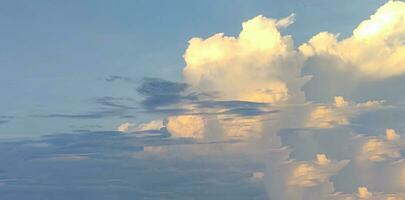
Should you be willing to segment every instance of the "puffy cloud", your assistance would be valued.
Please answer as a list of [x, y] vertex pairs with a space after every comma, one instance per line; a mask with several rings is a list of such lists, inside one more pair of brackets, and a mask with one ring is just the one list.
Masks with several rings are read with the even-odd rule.
[[335, 109], [333, 107], [323, 106], [318, 106], [311, 112], [309, 121], [308, 122], [306, 126], [308, 127], [323, 128], [331, 128], [336, 126], [337, 125], [345, 125], [349, 124], [349, 121], [345, 113], [340, 113]]
[[325, 154], [317, 154], [316, 157], [315, 163], [317, 163], [319, 165], [327, 165], [331, 163], [331, 161], [327, 158]]
[[[405, 48], [404, 44], [405, 24], [405, 2], [399, 1], [389, 1], [377, 10], [375, 14], [371, 16], [368, 20], [362, 21], [353, 32], [352, 36], [340, 41], [337, 40], [338, 35], [326, 32], [322, 32], [310, 39], [309, 42], [304, 44], [299, 47], [300, 52], [307, 57], [331, 56], [339, 59], [344, 64], [336, 65], [336, 67], [352, 72], [358, 76], [373, 79], [380, 79], [405, 74]], [[326, 67], [331, 66], [329, 61]]]
[[291, 171], [288, 176], [288, 182], [287, 180], [288, 185], [304, 187], [310, 187], [315, 186], [323, 182], [326, 182], [330, 177], [338, 172], [345, 166], [346, 166], [349, 161], [348, 160], [340, 161], [331, 161], [323, 154], [318, 154], [315, 161], [311, 162], [300, 162], [294, 163]]
[[[314, 161], [300, 161], [290, 160], [284, 156], [284, 161], [280, 160], [270, 163], [267, 177], [268, 191], [270, 199], [323, 199], [334, 192], [334, 188], [333, 183], [329, 180], [331, 176], [335, 175], [350, 162], [347, 160], [338, 161], [329, 159], [323, 154], [317, 154]], [[289, 152], [284, 150], [285, 153]]]
[[394, 159], [402, 157], [400, 151], [404, 146], [404, 142], [400, 140], [400, 136], [396, 132], [395, 130], [391, 129], [386, 129], [386, 138], [376, 137], [370, 137], [363, 141], [360, 148], [358, 156], [359, 160], [371, 161], [375, 162], [384, 161], [390, 159]]
[[[266, 162], [267, 172], [254, 172], [250, 180], [257, 181], [265, 179], [271, 199], [323, 199], [334, 192], [334, 183], [329, 179], [340, 172], [349, 162], [348, 160], [337, 161], [329, 158], [324, 154], [317, 154], [314, 161], [297, 161], [290, 158], [288, 150], [283, 149], [284, 141], [293, 140], [291, 135], [280, 135], [293, 129], [312, 128], [326, 129], [350, 124], [350, 120], [361, 113], [382, 107], [382, 101], [369, 101], [362, 103], [356, 103], [346, 100], [340, 96], [336, 96], [331, 104], [319, 104], [305, 103], [304, 93], [300, 89], [308, 79], [300, 74], [306, 57], [332, 57], [339, 60], [340, 68], [363, 77], [382, 78], [398, 75], [392, 67], [401, 61], [402, 44], [395, 30], [391, 29], [394, 25], [380, 24], [389, 31], [375, 33], [368, 35], [361, 31], [367, 26], [365, 21], [355, 30], [352, 36], [342, 41], [338, 41], [337, 36], [326, 32], [319, 34], [300, 47], [298, 52], [294, 49], [291, 37], [282, 35], [278, 29], [287, 27], [294, 22], [294, 15], [279, 20], [258, 16], [243, 23], [243, 28], [238, 37], [227, 37], [222, 33], [216, 34], [206, 39], [192, 38], [184, 55], [186, 64], [183, 73], [186, 84], [176, 84], [154, 80], [149, 82], [139, 91], [151, 100], [148, 105], [167, 106], [166, 101], [161, 104], [160, 100], [172, 98], [174, 107], [186, 110], [177, 116], [168, 117], [167, 121], [153, 121], [139, 126], [139, 130], [159, 129], [165, 126], [172, 137], [181, 137], [199, 139], [212, 139], [211, 134], [216, 134], [215, 139], [223, 139], [230, 144], [217, 146], [199, 145], [170, 146], [166, 152], [178, 156], [185, 154], [193, 158], [197, 155], [214, 155], [225, 154], [233, 156], [267, 154], [269, 148], [280, 148], [281, 157], [269, 156], [271, 161], [260, 161]], [[304, 153], [296, 153], [295, 158], [299, 160], [323, 148], [331, 155], [339, 158], [358, 157], [368, 161], [380, 161], [400, 158], [400, 136], [393, 129], [387, 129], [386, 138], [364, 137], [359, 145], [353, 145], [360, 150], [348, 153], [353, 146], [336, 150], [321, 144], [325, 138], [320, 139]], [[403, 15], [393, 8], [403, 3], [389, 2], [367, 21], [372, 24], [378, 24], [383, 13], [393, 13], [395, 19]], [[370, 192], [364, 186], [353, 198], [364, 198], [378, 194]], [[312, 139], [311, 129], [306, 129], [299, 135], [308, 140]], [[333, 146], [339, 142], [346, 142], [352, 135], [333, 136], [338, 139]], [[263, 103], [256, 107], [242, 106], [244, 101]], [[144, 152], [162, 152], [160, 148], [144, 148]], [[199, 97], [189, 98], [186, 90], [194, 91]], [[278, 109], [268, 119], [265, 111]], [[351, 170], [357, 171], [355, 162], [343, 176]], [[226, 141], [229, 137], [239, 139]], [[256, 138], [253, 140], [242, 140], [245, 138]], [[352, 179], [360, 179], [362, 174]], [[305, 145], [297, 144], [293, 148]], [[348, 54], [346, 49], [353, 49]], [[346, 125], [345, 130], [352, 128]], [[315, 130], [325, 132], [330, 130]], [[362, 159], [353, 159], [357, 162]], [[399, 174], [400, 169], [394, 172]]]
[[386, 129], [386, 139], [392, 141], [392, 140], [396, 140], [400, 139], [400, 135], [398, 135], [394, 129]]
[[355, 116], [363, 112], [364, 112], [379, 108], [382, 106], [383, 101], [369, 101], [362, 103], [357, 104], [350, 102], [346, 101], [343, 97], [337, 95], [334, 99], [334, 104], [330, 105], [326, 105], [316, 106], [311, 112], [308, 120], [305, 127], [316, 128], [332, 128], [339, 125], [346, 125], [350, 124], [350, 118]]
[[117, 127], [117, 131], [122, 132], [128, 132], [130, 129], [131, 128], [135, 125], [134, 124], [129, 122], [126, 122], [122, 124]]
[[200, 139], [204, 138], [204, 131], [206, 123], [206, 122], [203, 117], [196, 115], [181, 115], [179, 116], [173, 116], [168, 118], [167, 125], [167, 129], [171, 134], [174, 137], [186, 137]]
[[155, 130], [160, 130], [160, 129], [165, 127], [164, 122], [163, 120], [153, 120], [151, 121], [146, 123], [142, 123], [137, 126], [136, 127], [134, 123], [126, 122], [122, 124], [117, 127], [117, 131], [122, 132], [140, 131]]
[[189, 45], [184, 55], [186, 66], [183, 71], [186, 82], [196, 89], [203, 92], [217, 92], [219, 99], [273, 103], [277, 103], [289, 101], [303, 101], [304, 97], [301, 88], [307, 79], [301, 77], [301, 68], [304, 60], [301, 55], [294, 50], [293, 46], [293, 42], [290, 36], [282, 36], [277, 27], [285, 27], [293, 23], [294, 14], [288, 17], [280, 20], [271, 19], [260, 15], [241, 24], [243, 28], [238, 37], [228, 37], [221, 33], [216, 34], [206, 39], [198, 38], [194, 38], [189, 41]]
[[359, 187], [358, 190], [358, 197], [361, 198], [370, 198], [372, 197], [372, 193], [370, 193], [366, 187]]
[[400, 153], [399, 151], [395, 149], [395, 147], [387, 143], [382, 140], [376, 139], [370, 139], [362, 146], [362, 150], [360, 155], [360, 159], [366, 159], [372, 161], [382, 161], [389, 158], [398, 158], [400, 157]]
[[357, 194], [340, 194], [338, 193], [333, 195], [328, 199], [345, 200], [359, 200], [363, 199], [374, 200], [401, 200], [405, 199], [405, 195], [404, 193], [390, 194], [378, 193], [370, 192], [367, 187], [359, 187], [358, 190]]
[[335, 106], [338, 107], [343, 107], [348, 106], [348, 102], [341, 96], [335, 96], [334, 98]]

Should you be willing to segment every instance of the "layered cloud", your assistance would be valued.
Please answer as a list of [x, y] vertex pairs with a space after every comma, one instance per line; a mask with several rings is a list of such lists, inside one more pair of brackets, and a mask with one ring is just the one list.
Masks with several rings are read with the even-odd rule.
[[[363, 79], [385, 79], [405, 73], [403, 40], [404, 30], [404, 2], [390, 1], [367, 20], [361, 23], [347, 39], [339, 40], [337, 35], [326, 32], [320, 33], [298, 48], [294, 47], [293, 38], [280, 32], [295, 22], [295, 14], [282, 19], [271, 19], [260, 15], [243, 23], [241, 32], [235, 38], [219, 33], [207, 38], [192, 38], [184, 55], [186, 65], [183, 71], [184, 83], [152, 78], [144, 78], [136, 91], [144, 97], [139, 112], [158, 116], [149, 122], [137, 124], [126, 122], [116, 127], [117, 131], [131, 134], [108, 135], [107, 140], [115, 139], [114, 145], [125, 144], [125, 158], [138, 159], [151, 159], [158, 162], [170, 174], [179, 167], [187, 172], [177, 182], [188, 191], [192, 186], [204, 184], [238, 182], [242, 180], [253, 185], [262, 184], [271, 199], [362, 199], [382, 199], [403, 198], [398, 192], [405, 188], [405, 166], [403, 160], [403, 140], [397, 131], [387, 128], [385, 137], [359, 136], [352, 121], [362, 114], [385, 107], [384, 101], [366, 101], [358, 103], [333, 94], [333, 103], [307, 102], [302, 88], [309, 79], [300, 72], [308, 60], [316, 60], [322, 66], [341, 70], [345, 75]], [[108, 97], [98, 103], [110, 107], [135, 110], [135, 108], [115, 103]], [[217, 168], [201, 170], [203, 161], [219, 163]], [[206, 182], [200, 181], [211, 169], [219, 174], [210, 174], [215, 178]], [[200, 168], [187, 167], [194, 160]], [[233, 172], [239, 176], [222, 177], [229, 172]], [[357, 194], [349, 194], [362, 185]], [[120, 80], [120, 77], [110, 77], [111, 81]], [[370, 192], [367, 187], [373, 190], [387, 193]], [[65, 155], [83, 155], [70, 152]], [[111, 157], [123, 156], [119, 152]], [[345, 80], [339, 80], [338, 84], [344, 84]], [[191, 197], [184, 194], [175, 197]], [[86, 160], [93, 161], [91, 154]], [[322, 131], [330, 134], [315, 134]], [[238, 167], [236, 172], [232, 171], [234, 166]], [[151, 180], [159, 179], [151, 175]], [[187, 176], [196, 173], [195, 177]]]

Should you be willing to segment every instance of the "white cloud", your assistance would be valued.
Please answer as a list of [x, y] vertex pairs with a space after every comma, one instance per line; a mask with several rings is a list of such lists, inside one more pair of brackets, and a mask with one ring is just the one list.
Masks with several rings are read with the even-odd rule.
[[267, 177], [268, 188], [270, 199], [325, 199], [326, 196], [332, 194], [334, 191], [333, 183], [329, 180], [331, 176], [335, 175], [346, 166], [350, 162], [347, 160], [337, 161], [328, 159], [325, 154], [317, 154], [314, 161], [300, 161], [290, 160], [287, 158], [283, 158], [286, 160], [276, 160], [269, 165], [269, 169]]
[[[308, 43], [304, 44], [299, 47], [301, 53], [307, 57], [318, 56], [331, 56], [340, 59], [343, 64], [336, 67], [363, 78], [372, 79], [380, 79], [405, 74], [405, 48], [404, 44], [405, 24], [405, 2], [399, 1], [389, 1], [377, 10], [375, 14], [370, 16], [370, 19], [361, 22], [353, 32], [352, 36], [340, 41], [337, 40], [338, 35], [326, 32], [322, 32], [310, 39]], [[331, 62], [324, 62], [325, 67], [331, 67]]]
[[117, 131], [122, 132], [142, 131], [153, 130], [159, 130], [164, 127], [165, 127], [164, 122], [163, 120], [153, 120], [151, 121], [146, 123], [142, 123], [137, 126], [134, 123], [126, 122], [122, 124], [117, 127]]
[[315, 186], [323, 182], [327, 182], [330, 177], [338, 172], [345, 166], [346, 166], [349, 161], [348, 160], [342, 161], [331, 161], [323, 154], [318, 154], [315, 161], [309, 162], [305, 162], [307, 161], [293, 163], [291, 170], [287, 177], [288, 177], [287, 181], [288, 185], [294, 186], [305, 187], [310, 187]]
[[155, 120], [145, 123], [139, 124], [137, 128], [136, 127], [136, 131], [140, 131], [153, 130], [159, 130], [164, 127], [165, 127], [163, 120]]
[[400, 135], [398, 135], [394, 129], [386, 129], [386, 139], [390, 141], [396, 140], [400, 139]]
[[117, 131], [122, 132], [128, 132], [130, 129], [131, 128], [135, 125], [134, 124], [129, 122], [126, 122], [122, 124], [117, 127]]
[[386, 129], [386, 138], [378, 137], [371, 137], [365, 138], [360, 145], [360, 149], [357, 157], [359, 160], [376, 162], [388, 160], [397, 159], [401, 157], [400, 150], [404, 148], [404, 141], [400, 140], [400, 135], [397, 134], [395, 130], [391, 129]]
[[179, 116], [173, 116], [168, 118], [167, 126], [167, 130], [171, 133], [173, 137], [187, 137], [191, 138], [200, 139], [204, 138], [204, 133], [206, 122], [203, 117], [196, 115], [181, 115]]
[[194, 88], [200, 91], [207, 92], [219, 92], [219, 99], [274, 103], [304, 101], [304, 95], [300, 89], [307, 80], [301, 77], [301, 68], [304, 60], [301, 55], [294, 50], [293, 46], [293, 42], [290, 36], [284, 36], [278, 31], [277, 27], [283, 27], [287, 26], [293, 22], [293, 15], [281, 20], [271, 19], [260, 15], [241, 24], [243, 28], [238, 37], [228, 37], [221, 33], [216, 34], [206, 39], [198, 38], [194, 38], [189, 41], [189, 45], [184, 55], [187, 66], [184, 68], [183, 73], [185, 80]]
[[357, 194], [342, 194], [338, 193], [333, 195], [331, 195], [329, 199], [340, 200], [362, 200], [360, 199], [369, 200], [404, 200], [405, 198], [405, 193], [389, 194], [374, 192], [370, 192], [367, 187], [362, 186], [358, 188], [358, 190]]
[[277, 20], [276, 23], [276, 27], [279, 28], [285, 28], [289, 26], [295, 22], [295, 14], [293, 13], [288, 16], [282, 19]]
[[383, 101], [369, 101], [364, 103], [354, 104], [356, 103], [346, 101], [343, 97], [339, 96], [334, 98], [334, 104], [330, 105], [323, 105], [314, 107], [310, 114], [305, 127], [314, 128], [331, 128], [335, 127], [339, 125], [346, 125], [350, 124], [350, 118], [360, 114], [361, 113], [379, 108], [382, 106]]
[[331, 163], [331, 161], [327, 158], [325, 154], [317, 154], [316, 157], [315, 163], [319, 165], [327, 165]]
[[[223, 135], [214, 139], [238, 138], [240, 143], [225, 145], [194, 145], [172, 146], [167, 150], [171, 155], [180, 156], [184, 154], [190, 157], [220, 155], [240, 156], [245, 155], [256, 155], [256, 151], [266, 155], [269, 148], [280, 148], [280, 156], [276, 159], [271, 155], [267, 164], [268, 169], [265, 173], [256, 171], [249, 180], [256, 181], [265, 179], [271, 199], [322, 199], [334, 192], [334, 183], [329, 179], [340, 172], [350, 162], [346, 160], [338, 161], [329, 158], [324, 154], [317, 154], [314, 161], [298, 161], [290, 159], [288, 150], [283, 149], [282, 139], [279, 135], [286, 129], [318, 128], [318, 131], [329, 131], [327, 129], [350, 124], [350, 120], [362, 113], [383, 107], [383, 101], [369, 101], [362, 103], [354, 103], [337, 95], [331, 104], [318, 104], [306, 103], [304, 94], [301, 90], [307, 79], [301, 75], [301, 69], [307, 57], [337, 57], [343, 64], [339, 68], [363, 78], [385, 78], [405, 73], [405, 68], [398, 67], [398, 63], [403, 63], [402, 28], [394, 27], [403, 24], [402, 14], [397, 8], [404, 4], [391, 1], [379, 9], [369, 20], [362, 23], [357, 27], [352, 36], [339, 42], [337, 36], [326, 32], [317, 35], [299, 48], [299, 52], [294, 48], [292, 38], [281, 34], [279, 29], [287, 27], [294, 22], [294, 15], [279, 20], [258, 16], [243, 23], [243, 28], [238, 37], [227, 37], [221, 32], [206, 39], [192, 38], [184, 55], [186, 66], [183, 71], [184, 78], [193, 91], [213, 94], [205, 97], [209, 100], [237, 100], [270, 103], [260, 111], [277, 109], [277, 113], [268, 118], [263, 114], [245, 116], [229, 113], [216, 107], [200, 108], [198, 104], [188, 103], [177, 105], [188, 110], [188, 114], [168, 117], [167, 122], [159, 120], [139, 125], [138, 130], [154, 130], [166, 127], [168, 132], [174, 137], [200, 139], [211, 139], [210, 134]], [[372, 137], [359, 137], [361, 142], [354, 145], [359, 150], [348, 153], [346, 149], [332, 151], [332, 155], [341, 153], [340, 158], [354, 158], [353, 170], [360, 174], [356, 165], [364, 160], [373, 162], [400, 159], [401, 137], [395, 130], [387, 129], [386, 138]], [[378, 193], [370, 192], [363, 186], [356, 195], [345, 195], [345, 197], [363, 198], [375, 197]], [[336, 136], [338, 142], [347, 141], [348, 134], [340, 134], [344, 136]], [[391, 17], [396, 24], [385, 23], [383, 19], [386, 15]], [[317, 148], [329, 148], [315, 142], [308, 152]], [[144, 149], [147, 152], [158, 152], [162, 150], [153, 147]], [[396, 167], [393, 173], [402, 178], [400, 168]], [[309, 140], [313, 135], [309, 134], [301, 137]], [[299, 133], [303, 135], [313, 130], [308, 129]], [[245, 138], [255, 138], [252, 140], [242, 140]], [[374, 30], [367, 33], [363, 30]], [[325, 62], [321, 64], [330, 65]], [[211, 113], [206, 115], [201, 113]]]

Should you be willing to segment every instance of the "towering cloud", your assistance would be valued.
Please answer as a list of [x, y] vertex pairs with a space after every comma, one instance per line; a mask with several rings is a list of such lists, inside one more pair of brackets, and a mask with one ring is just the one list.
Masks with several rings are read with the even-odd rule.
[[288, 35], [284, 36], [279, 32], [278, 27], [286, 27], [293, 23], [293, 15], [280, 20], [271, 19], [260, 15], [243, 23], [243, 28], [238, 37], [228, 37], [221, 33], [216, 34], [206, 39], [198, 38], [194, 38], [189, 41], [189, 45], [184, 55], [185, 60], [187, 65], [183, 72], [186, 82], [199, 91], [208, 92], [217, 92], [219, 99], [232, 100], [237, 100], [272, 103], [280, 103], [288, 101], [295, 102], [304, 100], [304, 95], [301, 91], [301, 88], [305, 82], [305, 78], [301, 78], [301, 68], [304, 60], [302, 56], [294, 50], [292, 38]]
[[[176, 147], [184, 150], [185, 154], [214, 155], [229, 154], [235, 157], [242, 155], [266, 155], [267, 160], [257, 159], [267, 168], [256, 171], [250, 179], [255, 183], [261, 182], [265, 183], [271, 199], [342, 199], [403, 198], [400, 194], [388, 195], [370, 191], [377, 189], [388, 192], [398, 192], [405, 187], [401, 183], [405, 178], [405, 169], [401, 154], [405, 143], [394, 129], [386, 129], [386, 137], [364, 136], [357, 136], [350, 121], [362, 113], [382, 108], [383, 101], [367, 101], [359, 104], [336, 95], [332, 103], [318, 103], [306, 102], [302, 87], [309, 79], [301, 74], [301, 70], [308, 60], [315, 60], [324, 67], [335, 68], [357, 80], [368, 80], [383, 79], [405, 74], [405, 51], [404, 47], [405, 21], [405, 3], [400, 1], [389, 1], [367, 20], [361, 23], [347, 39], [339, 40], [337, 35], [326, 32], [319, 33], [296, 50], [291, 36], [281, 34], [280, 29], [286, 28], [294, 22], [294, 14], [280, 20], [268, 18], [260, 15], [243, 23], [241, 31], [237, 37], [229, 37], [220, 32], [208, 38], [194, 38], [189, 41], [189, 45], [184, 55], [186, 65], [182, 73], [186, 83], [178, 84], [161, 80], [146, 80], [144, 85], [137, 90], [149, 100], [142, 103], [149, 108], [169, 106], [179, 108], [175, 116], [170, 116], [164, 121], [159, 120], [140, 125], [137, 130], [145, 130], [166, 128], [173, 138], [181, 137], [196, 139], [198, 143], [223, 140], [230, 143], [217, 149], [210, 147], [198, 146]], [[364, 184], [356, 194], [347, 194], [335, 193], [334, 183], [341, 184], [341, 179], [353, 179], [352, 190]], [[350, 177], [331, 179], [332, 176], [347, 176], [351, 173], [357, 175]], [[132, 124], [123, 124], [120, 130], [127, 131]], [[381, 180], [382, 184], [372, 184], [375, 179]], [[307, 160], [309, 156], [316, 154], [315, 160]], [[317, 152], [327, 152], [330, 158]], [[377, 174], [387, 174], [387, 178], [382, 178]], [[316, 134], [326, 132], [331, 134]], [[311, 144], [307, 149], [305, 144]], [[339, 189], [347, 187], [340, 185]], [[346, 80], [339, 80], [338, 84]]]
[[338, 34], [334, 34], [326, 32], [319, 33], [306, 43], [299, 47], [301, 53], [308, 57], [330, 57], [338, 59], [340, 64], [334, 66], [330, 66], [330, 62], [319, 63], [325, 67], [336, 67], [349, 73], [353, 73], [359, 77], [369, 79], [381, 79], [401, 75], [405, 73], [405, 48], [404, 44], [405, 24], [405, 2], [399, 1], [390, 1], [378, 9], [375, 14], [368, 19], [359, 24], [351, 36], [340, 41], [338, 39]]

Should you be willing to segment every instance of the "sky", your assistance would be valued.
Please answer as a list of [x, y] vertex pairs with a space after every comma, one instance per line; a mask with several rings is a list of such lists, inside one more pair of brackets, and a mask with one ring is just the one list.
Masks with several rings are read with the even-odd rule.
[[119, 1], [40, 1], [5, 0], [0, 2], [0, 78], [0, 199], [269, 199], [273, 200], [340, 199], [405, 199], [405, 128], [404, 124], [405, 98], [405, 2], [398, 0], [319, 1], [313, 0], [283, 0], [159, 1], [155, 0]]

